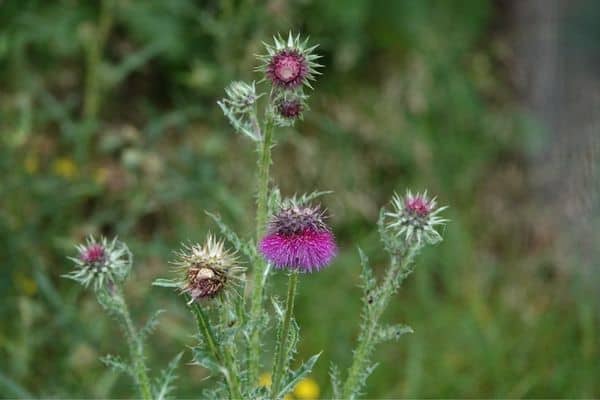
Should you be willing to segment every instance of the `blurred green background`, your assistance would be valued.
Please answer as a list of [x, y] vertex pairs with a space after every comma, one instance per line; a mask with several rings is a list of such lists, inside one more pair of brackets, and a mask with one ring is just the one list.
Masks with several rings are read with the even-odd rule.
[[[416, 271], [405, 284], [385, 318], [413, 326], [415, 333], [379, 347], [376, 357], [381, 362], [368, 383], [366, 397], [600, 397], [598, 267], [598, 125], [577, 126], [593, 118], [600, 93], [597, 70], [600, 36], [597, 26], [598, 5], [590, 1], [393, 0], [287, 1], [102, 0], [0, 0], [0, 397], [120, 397], [133, 395], [127, 378], [106, 370], [97, 358], [127, 351], [118, 329], [89, 292], [59, 276], [72, 268], [66, 258], [87, 234], [118, 235], [130, 245], [137, 259], [126, 289], [135, 320], [141, 324], [155, 308], [167, 309], [148, 349], [155, 372], [192, 341], [193, 324], [180, 296], [151, 286], [152, 279], [167, 276], [172, 253], [182, 241], [201, 240], [212, 225], [203, 210], [216, 211], [241, 233], [252, 235], [255, 152], [252, 143], [232, 131], [216, 104], [226, 84], [235, 79], [257, 80], [255, 56], [275, 32], [303, 32], [319, 44], [325, 67], [310, 100], [312, 109], [295, 129], [279, 130], [274, 156], [273, 179], [287, 195], [324, 189], [336, 192], [324, 198], [342, 252], [330, 269], [301, 279], [297, 313], [303, 336], [300, 358], [324, 350], [314, 374], [324, 398], [329, 394], [327, 370], [331, 361], [347, 367], [359, 326], [358, 244], [368, 253], [380, 273], [387, 262], [374, 227], [379, 207], [386, 204], [395, 190], [428, 190], [449, 206], [445, 242], [422, 253]], [[196, 397], [209, 382], [200, 366], [180, 366], [177, 396]], [[275, 276], [272, 289], [282, 293], [283, 280]]]

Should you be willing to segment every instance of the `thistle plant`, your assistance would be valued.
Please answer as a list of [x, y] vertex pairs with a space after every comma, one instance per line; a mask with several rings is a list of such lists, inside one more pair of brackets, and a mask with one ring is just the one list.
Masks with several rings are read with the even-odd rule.
[[[245, 238], [226, 225], [216, 213], [206, 212], [218, 228], [220, 237], [208, 234], [204, 240], [183, 245], [174, 255], [170, 276], [155, 279], [154, 285], [169, 288], [182, 297], [193, 318], [197, 332], [191, 347], [193, 363], [206, 368], [214, 378], [212, 387], [201, 394], [207, 398], [258, 399], [282, 399], [298, 388], [315, 392], [314, 383], [307, 378], [321, 353], [299, 362], [295, 358], [300, 340], [300, 325], [294, 316], [294, 304], [299, 281], [303, 279], [318, 279], [319, 272], [333, 263], [338, 249], [327, 211], [319, 202], [320, 196], [329, 192], [320, 192], [284, 198], [270, 177], [271, 155], [277, 137], [276, 128], [293, 126], [308, 109], [308, 90], [319, 73], [317, 46], [309, 46], [308, 41], [290, 33], [286, 39], [276, 36], [273, 44], [265, 44], [266, 54], [257, 57], [262, 64], [256, 70], [263, 75], [258, 83], [232, 82], [225, 90], [225, 97], [217, 103], [234, 129], [246, 137], [257, 147], [255, 231], [252, 238]], [[378, 223], [379, 233], [385, 250], [389, 255], [389, 264], [381, 280], [376, 278], [366, 255], [361, 251], [363, 302], [360, 331], [351, 364], [343, 378], [338, 367], [332, 364], [331, 373], [333, 397], [353, 399], [360, 395], [375, 365], [371, 359], [376, 345], [383, 341], [396, 338], [413, 331], [407, 325], [384, 325], [380, 319], [401, 284], [413, 271], [415, 257], [424, 246], [440, 242], [442, 237], [438, 229], [445, 224], [435, 200], [425, 193], [413, 195], [409, 190], [405, 196], [393, 195], [390, 208], [382, 208]], [[94, 289], [101, 304], [123, 323], [130, 347], [131, 361], [129, 365], [114, 357], [105, 358], [107, 364], [132, 375], [142, 398], [165, 398], [171, 388], [179, 355], [166, 369], [161, 382], [155, 386], [150, 383], [143, 345], [147, 329], [135, 330], [123, 296], [122, 285], [131, 270], [131, 254], [123, 242], [90, 239], [78, 248], [78, 256], [72, 258], [77, 268], [66, 276]], [[273, 274], [288, 274], [287, 294], [283, 302], [271, 293], [270, 279]], [[265, 380], [264, 369], [272, 371]]]

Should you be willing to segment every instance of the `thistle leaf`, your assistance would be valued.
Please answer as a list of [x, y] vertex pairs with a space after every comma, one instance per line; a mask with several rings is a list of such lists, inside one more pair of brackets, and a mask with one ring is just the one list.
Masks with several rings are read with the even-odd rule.
[[114, 356], [110, 354], [108, 354], [100, 358], [101, 362], [114, 371], [118, 373], [123, 373], [127, 375], [133, 376], [132, 374], [133, 368], [125, 362], [118, 356]]
[[181, 352], [173, 358], [162, 372], [160, 378], [156, 381], [155, 396], [156, 400], [166, 400], [168, 395], [172, 392], [173, 388], [172, 384], [177, 378], [174, 372], [178, 365], [183, 355], [183, 352]]
[[144, 326], [141, 329], [139, 333], [140, 339], [143, 343], [148, 336], [154, 332], [159, 323], [158, 318], [165, 310], [157, 310], [148, 320]]
[[381, 327], [376, 334], [376, 342], [379, 343], [392, 340], [398, 340], [402, 336], [406, 334], [413, 333], [414, 331], [410, 326], [401, 324], [392, 325]]
[[319, 353], [312, 356], [297, 369], [294, 371], [290, 371], [284, 378], [281, 390], [276, 397], [279, 398], [283, 398], [287, 393], [291, 392], [300, 380], [309, 374], [312, 370], [321, 353]]
[[237, 251], [242, 253], [251, 261], [256, 258], [256, 247], [252, 241], [247, 242], [241, 239], [234, 230], [228, 227], [223, 221], [219, 215], [206, 211], [205, 212], [217, 225], [221, 233], [234, 248]]
[[339, 369], [335, 363], [331, 363], [329, 371], [330, 378], [332, 386], [333, 396], [334, 399], [339, 399], [342, 395], [342, 384]]

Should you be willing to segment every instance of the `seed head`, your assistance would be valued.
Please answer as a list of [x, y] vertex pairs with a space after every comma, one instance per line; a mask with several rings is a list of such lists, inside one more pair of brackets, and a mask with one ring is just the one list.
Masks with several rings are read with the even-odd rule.
[[190, 302], [213, 298], [229, 285], [234, 280], [239, 278], [236, 274], [244, 269], [238, 265], [237, 259], [234, 254], [227, 251], [224, 247], [223, 241], [217, 241], [213, 236], [209, 234], [204, 244], [184, 245], [181, 251], [177, 252], [178, 258], [174, 263], [180, 276], [179, 281], [177, 285], [182, 292], [190, 296]]
[[62, 276], [76, 281], [87, 287], [92, 283], [95, 290], [98, 290], [109, 282], [122, 281], [128, 274], [130, 270], [132, 262], [132, 255], [125, 243], [118, 241], [116, 238], [109, 242], [103, 236], [98, 242], [93, 236], [87, 237], [86, 244], [80, 244], [76, 246], [78, 253], [77, 257], [68, 257], [75, 263], [76, 269]]
[[278, 36], [274, 37], [274, 45], [266, 44], [267, 54], [258, 57], [264, 64], [258, 68], [264, 73], [274, 86], [286, 90], [292, 90], [300, 88], [304, 85], [311, 87], [309, 81], [315, 79], [314, 76], [320, 73], [315, 69], [322, 66], [315, 62], [320, 56], [312, 53], [318, 45], [307, 47], [308, 39], [301, 41], [299, 35], [294, 37], [290, 31], [287, 41]]
[[447, 206], [436, 208], [436, 199], [427, 197], [427, 192], [413, 195], [409, 189], [404, 197], [394, 194], [392, 201], [392, 210], [385, 213], [389, 220], [385, 227], [396, 236], [403, 239], [409, 244], [415, 243], [419, 245], [425, 243], [434, 244], [441, 241], [442, 237], [436, 229], [439, 226], [443, 226], [447, 220], [439, 217], [437, 214], [446, 209]]
[[301, 272], [310, 272], [321, 269], [330, 263], [336, 255], [337, 249], [333, 235], [325, 222], [325, 214], [319, 206], [301, 206], [293, 203], [284, 207], [270, 219], [266, 236], [261, 241], [259, 247], [261, 252], [267, 261], [271, 262], [276, 268], [293, 270]]

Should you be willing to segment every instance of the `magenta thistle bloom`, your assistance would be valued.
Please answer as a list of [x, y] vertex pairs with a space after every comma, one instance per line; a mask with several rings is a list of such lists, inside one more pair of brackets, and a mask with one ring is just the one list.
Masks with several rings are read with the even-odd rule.
[[78, 253], [77, 257], [68, 257], [76, 264], [76, 269], [69, 273], [62, 276], [71, 279], [76, 280], [86, 287], [92, 284], [95, 290], [102, 288], [108, 282], [122, 281], [127, 275], [131, 267], [132, 259], [131, 253], [126, 245], [115, 238], [109, 242], [106, 238], [102, 238], [98, 241], [94, 238], [90, 236], [85, 243], [76, 246]]
[[258, 57], [265, 63], [258, 69], [264, 72], [266, 76], [274, 86], [287, 90], [292, 90], [297, 89], [305, 85], [310, 86], [309, 80], [314, 80], [314, 75], [319, 74], [315, 69], [321, 66], [314, 61], [321, 57], [312, 53], [317, 46], [307, 47], [308, 39], [301, 42], [299, 34], [295, 37], [290, 33], [286, 42], [281, 36], [274, 37], [274, 45], [265, 44], [268, 54]]
[[281, 209], [270, 221], [267, 234], [260, 242], [259, 248], [264, 257], [276, 267], [281, 269], [285, 268], [301, 272], [310, 272], [321, 269], [330, 263], [337, 253], [337, 247], [332, 233], [325, 222], [325, 215], [319, 206], [313, 207], [293, 205]]
[[393, 210], [385, 213], [389, 220], [387, 225], [387, 229], [393, 232], [396, 237], [402, 238], [409, 243], [416, 243], [419, 245], [426, 243], [435, 244], [443, 239], [436, 228], [445, 224], [446, 220], [437, 215], [448, 207], [437, 207], [436, 199], [428, 197], [427, 192], [414, 194], [408, 190], [405, 196], [394, 195], [392, 202]]
[[297, 119], [302, 119], [302, 114], [307, 108], [305, 101], [307, 97], [298, 91], [297, 93], [285, 93], [274, 100], [274, 106], [275, 121], [277, 126], [292, 126]]

